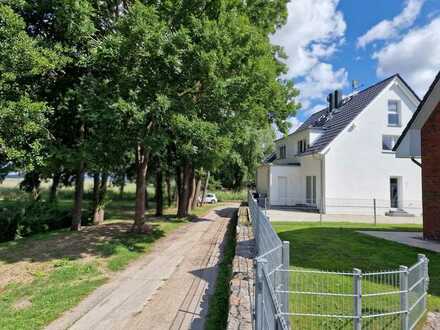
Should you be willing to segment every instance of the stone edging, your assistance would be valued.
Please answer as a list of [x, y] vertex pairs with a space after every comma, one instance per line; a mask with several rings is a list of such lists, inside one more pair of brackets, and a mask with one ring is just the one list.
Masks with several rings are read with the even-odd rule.
[[255, 255], [255, 243], [251, 226], [248, 221], [248, 208], [241, 207], [238, 214], [237, 233], [237, 237], [235, 256], [233, 262], [233, 272], [230, 284], [230, 290], [228, 324], [227, 330], [250, 330], [253, 328], [252, 313], [254, 286], [254, 274], [253, 259]]

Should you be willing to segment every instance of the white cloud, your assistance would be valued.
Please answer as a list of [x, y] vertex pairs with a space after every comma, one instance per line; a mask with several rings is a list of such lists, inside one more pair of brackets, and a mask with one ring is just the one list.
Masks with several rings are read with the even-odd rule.
[[296, 80], [301, 82], [295, 85], [300, 91], [299, 99], [303, 106], [302, 112], [310, 112], [309, 108], [315, 99], [322, 102], [328, 91], [345, 86], [347, 79], [347, 73], [345, 69], [334, 70], [332, 65], [323, 62], [334, 54], [345, 41], [344, 36], [346, 25], [342, 13], [336, 9], [340, 0], [294, 0], [288, 3], [288, 10], [289, 14], [287, 23], [270, 38], [274, 44], [283, 46], [288, 56], [286, 62], [288, 69], [287, 78], [297, 78]]
[[348, 74], [344, 68], [334, 71], [332, 65], [325, 63], [320, 63], [312, 68], [309, 73], [302, 82], [297, 84], [296, 86], [301, 92], [299, 100], [302, 104], [305, 111], [311, 114], [310, 104], [314, 101], [321, 102], [326, 99], [327, 94], [332, 91], [338, 89], [342, 89], [348, 85]]
[[413, 29], [410, 31], [398, 41], [389, 44], [373, 54], [373, 58], [378, 61], [377, 74], [380, 77], [391, 75], [395, 73], [400, 73], [408, 82], [413, 89], [422, 97], [437, 73], [440, 69], [440, 17], [438, 17], [423, 27]]
[[364, 47], [370, 43], [375, 41], [382, 40], [388, 40], [397, 37], [399, 34], [400, 30], [411, 27], [420, 12], [422, 7], [425, 0], [407, 0], [404, 8], [402, 12], [391, 20], [384, 20], [380, 22], [374, 26], [362, 36], [358, 38], [357, 47]]
[[339, 0], [295, 0], [288, 3], [288, 10], [289, 14], [287, 23], [272, 36], [272, 43], [283, 46], [289, 57], [287, 61], [289, 69], [287, 76], [290, 78], [300, 76], [305, 74], [322, 59], [327, 57], [334, 53], [338, 44], [343, 38], [346, 26], [342, 13], [336, 10]]
[[[291, 126], [288, 131], [288, 134], [290, 134], [294, 132], [295, 130], [301, 126], [303, 122], [301, 121], [296, 117], [290, 117], [286, 120], [290, 123]], [[276, 126], [272, 127], [274, 128], [276, 139], [278, 139], [284, 136], [284, 135]]]
[[291, 127], [289, 129], [289, 134], [293, 132], [302, 125], [303, 122], [301, 121], [296, 117], [290, 117], [288, 120], [288, 121], [291, 125]]

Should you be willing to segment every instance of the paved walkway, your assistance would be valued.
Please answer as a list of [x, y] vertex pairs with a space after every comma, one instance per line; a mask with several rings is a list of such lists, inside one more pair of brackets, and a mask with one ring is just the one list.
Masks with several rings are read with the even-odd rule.
[[48, 326], [49, 330], [68, 329], [76, 330], [103, 329], [146, 329], [150, 330], [179, 329], [203, 329], [208, 305], [209, 296], [213, 293], [221, 247], [229, 219], [238, 205], [229, 205], [212, 211], [204, 218], [180, 228], [157, 243], [151, 253], [131, 265], [114, 279], [98, 289], [76, 307]]
[[[272, 209], [267, 211], [267, 214], [271, 221], [302, 222], [319, 222], [321, 219], [319, 213], [303, 212], [286, 209]], [[322, 214], [322, 222], [345, 222], [374, 224], [374, 215], [361, 215], [341, 214], [337, 215], [333, 214]], [[423, 224], [422, 216], [406, 217], [393, 217], [381, 215], [377, 215], [377, 224]]]
[[440, 253], [440, 242], [425, 240], [423, 240], [423, 233], [419, 232], [400, 232], [392, 231], [394, 232], [382, 231], [357, 231], [363, 234], [392, 241], [400, 243], [406, 245], [410, 246], [424, 249]]

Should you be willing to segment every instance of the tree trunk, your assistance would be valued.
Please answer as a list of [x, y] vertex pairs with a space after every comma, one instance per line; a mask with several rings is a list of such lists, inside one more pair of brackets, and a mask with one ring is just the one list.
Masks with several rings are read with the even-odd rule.
[[145, 180], [145, 209], [148, 210], [149, 208], [149, 202], [148, 185], [148, 173], [146, 173]]
[[[94, 200], [93, 219], [93, 223], [98, 226], [104, 222], [105, 214], [105, 201], [107, 190], [108, 174], [103, 172], [101, 179], [98, 174], [96, 181], [94, 176]], [[95, 184], [96, 186], [96, 194], [95, 191]]]
[[194, 199], [193, 197], [192, 204], [192, 209], [194, 209], [198, 206], [199, 202], [200, 193], [201, 189], [201, 178], [198, 176], [196, 179], [195, 190]]
[[195, 173], [193, 168], [192, 167], [190, 174], [190, 196], [188, 202], [188, 207], [187, 205], [188, 210], [188, 214], [190, 214], [191, 213], [193, 201], [195, 196], [196, 184]]
[[99, 173], [94, 173], [93, 178], [93, 191], [92, 195], [93, 205], [93, 209], [95, 210], [98, 204], [99, 200], [99, 195], [100, 177], [100, 173], [98, 172]]
[[122, 200], [123, 200], [124, 195], [125, 181], [125, 177], [124, 175], [123, 181], [122, 181], [120, 186], [119, 187], [119, 199]]
[[51, 187], [49, 193], [49, 202], [55, 202], [57, 199], [57, 194], [59, 183], [60, 183], [61, 175], [59, 172], [55, 172], [53, 176], [52, 181]]
[[210, 171], [208, 171], [207, 174], [205, 181], [204, 187], [203, 190], [202, 198], [201, 202], [202, 206], [204, 204], [206, 195], [208, 188], [210, 176]]
[[182, 188], [182, 171], [181, 167], [176, 167], [176, 177], [175, 182], [176, 180], [175, 195], [175, 199], [177, 207], [178, 208], [180, 196]]
[[160, 161], [158, 161], [156, 176], [156, 188], [155, 192], [156, 208], [156, 216], [162, 216], [163, 214], [163, 177], [162, 170], [160, 165]]
[[166, 182], [167, 197], [167, 201], [168, 207], [171, 207], [172, 202], [171, 189], [171, 183], [169, 175], [167, 175], [165, 180]]
[[81, 160], [77, 170], [75, 184], [74, 201], [74, 205], [72, 215], [72, 222], [71, 231], [81, 231], [82, 206], [84, 191], [84, 180], [85, 176], [84, 165], [84, 160]]
[[146, 182], [146, 178], [148, 162], [148, 154], [145, 150], [144, 146], [138, 145], [136, 149], [136, 155], [135, 159], [136, 167], [136, 191], [135, 212], [134, 223], [131, 231], [140, 233], [144, 231], [145, 217], [145, 202]]
[[184, 165], [183, 170], [183, 175], [182, 182], [179, 195], [178, 208], [177, 217], [180, 218], [188, 216], [188, 207], [190, 198], [191, 190], [191, 184], [192, 178], [191, 171], [192, 173], [192, 168], [191, 164], [188, 162]]

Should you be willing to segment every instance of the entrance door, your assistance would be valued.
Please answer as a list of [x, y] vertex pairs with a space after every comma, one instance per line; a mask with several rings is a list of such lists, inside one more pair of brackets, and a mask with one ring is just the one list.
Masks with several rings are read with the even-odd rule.
[[278, 194], [279, 200], [281, 205], [287, 205], [287, 177], [283, 177], [282, 176], [278, 177]]
[[390, 178], [390, 200], [391, 208], [398, 208], [399, 206], [399, 191], [398, 178]]
[[306, 179], [306, 204], [312, 205], [316, 205], [316, 176], [307, 176]]

